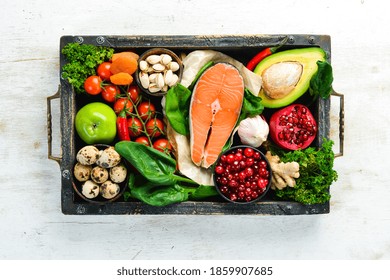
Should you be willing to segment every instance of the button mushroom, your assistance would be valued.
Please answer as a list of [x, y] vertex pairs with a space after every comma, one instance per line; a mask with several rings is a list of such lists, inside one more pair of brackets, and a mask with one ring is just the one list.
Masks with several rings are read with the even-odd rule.
[[120, 191], [120, 189], [119, 185], [109, 180], [107, 180], [107, 181], [100, 185], [100, 192], [103, 197], [107, 199], [111, 199], [118, 195]]
[[91, 175], [91, 179], [95, 182], [99, 184], [103, 183], [108, 180], [109, 175], [108, 170], [104, 168], [99, 166], [94, 166], [96, 167], [92, 168]]
[[90, 165], [94, 164], [97, 160], [99, 155], [99, 151], [95, 146], [89, 145], [87, 146], [85, 146], [79, 150], [76, 156], [77, 161], [82, 164], [85, 165]]
[[122, 183], [126, 178], [127, 174], [127, 170], [124, 164], [120, 164], [116, 166], [111, 168], [110, 171], [110, 179], [115, 183]]
[[91, 180], [87, 180], [82, 186], [82, 194], [87, 198], [91, 199], [97, 197], [99, 194], [99, 185]]
[[116, 152], [114, 147], [112, 145], [101, 152], [99, 157], [97, 161], [96, 160], [96, 164], [104, 168], [110, 168], [115, 166], [119, 164], [121, 160], [121, 156]]
[[80, 182], [84, 182], [88, 180], [90, 178], [91, 174], [92, 167], [89, 165], [84, 165], [78, 162], [77, 162], [74, 167], [74, 175], [76, 179]]

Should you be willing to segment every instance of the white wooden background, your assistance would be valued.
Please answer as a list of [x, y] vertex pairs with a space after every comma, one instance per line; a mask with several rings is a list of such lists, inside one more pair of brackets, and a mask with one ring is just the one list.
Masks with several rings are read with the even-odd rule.
[[[231, 1], [225, 0], [209, 1], [181, 0], [169, 1], [149, 0], [135, 1], [113, 0], [109, 1], [41, 0], [29, 1], [2, 1], [0, 12], [0, 101], [0, 259], [272, 259], [390, 259], [390, 187], [389, 154], [390, 139], [389, 126], [390, 84], [390, 23], [386, 2], [381, 0], [357, 0]], [[56, 92], [59, 82], [59, 37], [64, 35], [237, 34], [280, 34], [329, 34], [332, 38], [332, 63], [334, 70], [334, 89], [345, 95], [345, 155], [334, 162], [340, 179], [332, 185], [331, 213], [327, 215], [305, 216], [66, 216], [60, 212], [60, 173], [58, 164], [47, 159], [46, 98]], [[53, 102], [55, 152], [59, 152], [59, 102]], [[332, 138], [337, 138], [336, 120], [333, 116]]]

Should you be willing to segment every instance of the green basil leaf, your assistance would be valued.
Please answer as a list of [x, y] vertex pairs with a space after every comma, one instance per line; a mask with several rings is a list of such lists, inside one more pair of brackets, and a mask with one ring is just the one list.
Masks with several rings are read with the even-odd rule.
[[178, 84], [170, 89], [169, 90], [166, 95], [165, 113], [170, 124], [175, 131], [183, 135], [189, 135], [189, 109], [191, 97], [191, 91], [182, 85]]
[[310, 81], [310, 85], [309, 90], [310, 94], [316, 99], [318, 97], [325, 99], [329, 98], [332, 89], [333, 75], [332, 66], [326, 61], [317, 61], [318, 70], [317, 70], [316, 74], [314, 74]]

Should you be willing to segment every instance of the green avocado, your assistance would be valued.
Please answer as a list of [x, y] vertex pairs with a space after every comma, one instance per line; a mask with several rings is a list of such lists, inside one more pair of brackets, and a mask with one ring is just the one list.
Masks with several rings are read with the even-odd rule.
[[262, 77], [263, 85], [259, 95], [262, 99], [263, 107], [272, 108], [278, 108], [289, 105], [303, 95], [308, 89], [310, 85], [310, 81], [313, 76], [318, 70], [317, 61], [326, 61], [326, 53], [320, 47], [312, 47], [308, 48], [294, 49], [279, 52], [271, 55], [262, 60], [253, 71]]

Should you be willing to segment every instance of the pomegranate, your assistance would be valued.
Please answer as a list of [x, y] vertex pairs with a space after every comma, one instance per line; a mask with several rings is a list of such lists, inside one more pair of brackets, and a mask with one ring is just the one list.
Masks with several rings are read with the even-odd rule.
[[214, 169], [214, 178], [217, 189], [223, 197], [230, 201], [244, 203], [252, 202], [259, 199], [264, 196], [270, 185], [271, 177], [271, 171], [267, 160], [261, 152], [249, 146], [238, 146], [227, 151], [222, 155], [220, 157]]
[[279, 146], [285, 149], [291, 150], [295, 150], [307, 148], [315, 139], [317, 132], [317, 124], [311, 112], [306, 106], [299, 104], [293, 104], [279, 110], [272, 115], [269, 123], [270, 129], [270, 135], [273, 141]]

